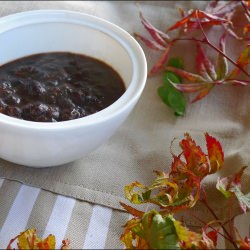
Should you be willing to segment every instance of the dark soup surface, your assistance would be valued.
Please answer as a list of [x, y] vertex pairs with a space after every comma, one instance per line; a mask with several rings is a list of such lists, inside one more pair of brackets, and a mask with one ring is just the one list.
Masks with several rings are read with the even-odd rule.
[[97, 112], [105, 108], [115, 102], [125, 91], [125, 86], [123, 81], [117, 72], [102, 61], [86, 56], [77, 54], [61, 52], [53, 52], [33, 55], [16, 60], [0, 66], [0, 112], [9, 116], [31, 121], [44, 122], [54, 122], [70, 120], [80, 118]]

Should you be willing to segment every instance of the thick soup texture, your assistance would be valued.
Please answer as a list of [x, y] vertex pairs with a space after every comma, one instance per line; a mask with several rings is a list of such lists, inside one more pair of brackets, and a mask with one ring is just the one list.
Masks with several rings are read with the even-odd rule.
[[59, 52], [38, 54], [22, 58], [5, 64], [0, 67], [0, 112], [6, 115], [26, 120], [40, 122], [56, 122], [70, 120], [80, 118], [97, 112], [107, 107], [116, 101], [125, 91], [125, 86], [123, 81], [117, 72], [107, 64], [99, 60], [86, 56], [78, 54]]

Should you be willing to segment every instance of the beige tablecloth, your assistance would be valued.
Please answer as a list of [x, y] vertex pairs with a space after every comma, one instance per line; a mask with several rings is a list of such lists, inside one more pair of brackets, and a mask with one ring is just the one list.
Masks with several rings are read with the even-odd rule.
[[[203, 100], [194, 104], [189, 104], [186, 115], [182, 118], [174, 116], [172, 111], [162, 103], [157, 94], [157, 89], [162, 83], [162, 74], [148, 79], [145, 89], [137, 106], [124, 124], [108, 142], [82, 159], [73, 163], [53, 168], [34, 169], [0, 160], [0, 177], [21, 182], [30, 185], [85, 201], [110, 207], [116, 209], [121, 209], [118, 201], [125, 201], [123, 186], [135, 180], [148, 184], [153, 180], [152, 170], [156, 169], [161, 170], [170, 168], [172, 160], [170, 151], [170, 145], [173, 138], [182, 138], [185, 132], [189, 132], [204, 148], [204, 132], [208, 132], [220, 141], [225, 153], [225, 166], [219, 175], [226, 175], [234, 172], [242, 166], [250, 163], [250, 137], [249, 130], [250, 120], [249, 116], [250, 98], [249, 87], [235, 87], [223, 86], [215, 88], [210, 95]], [[199, 6], [205, 6], [206, 1], [146, 1], [142, 2], [128, 1], [53, 1], [15, 1], [1, 1], [0, 16], [22, 11], [36, 9], [67, 9], [92, 14], [110, 21], [120, 26], [131, 33], [138, 32], [146, 34], [140, 22], [138, 11], [142, 10], [146, 18], [157, 27], [164, 30], [177, 19], [177, 7], [189, 8]], [[184, 56], [186, 68], [194, 69], [194, 50], [190, 44], [182, 44], [174, 49], [172, 56]], [[209, 197], [218, 213], [223, 214], [225, 204], [217, 200], [221, 198], [220, 193], [212, 191]], [[158, 55], [144, 47], [150, 69]], [[213, 187], [218, 175], [214, 174], [206, 182], [207, 187]], [[249, 169], [243, 181], [246, 190], [250, 190], [249, 177]], [[207, 216], [205, 212], [198, 207], [197, 211]], [[173, 149], [177, 150], [177, 142]]]

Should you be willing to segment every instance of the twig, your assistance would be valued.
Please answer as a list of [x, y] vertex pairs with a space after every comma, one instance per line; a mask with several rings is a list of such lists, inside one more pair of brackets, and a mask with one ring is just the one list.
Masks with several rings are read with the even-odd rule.
[[206, 39], [201, 41], [201, 42], [206, 44], [213, 48], [215, 50], [222, 55], [228, 60], [235, 66], [238, 68], [245, 74], [249, 77], [250, 77], [250, 73], [249, 75], [247, 71], [246, 71], [233, 60], [231, 58], [225, 54], [219, 49], [210, 42], [204, 30], [198, 17], [197, 12], [196, 13], [197, 18], [196, 18], [201, 30], [201, 31], [205, 38]]
[[209, 46], [215, 50], [222, 55], [236, 67], [240, 69], [243, 73], [249, 77], [250, 77], [250, 74], [246, 71], [240, 66], [231, 58], [227, 55], [225, 54], [219, 49], [215, 46], [205, 37], [205, 40], [203, 40], [192, 37], [193, 38], [176, 38], [172, 40], [173, 43], [179, 41], [188, 41], [199, 42]]
[[223, 231], [230, 239], [231, 244], [236, 248], [234, 249], [238, 249], [237, 245], [234, 240], [232, 236], [230, 235], [225, 227], [220, 221], [218, 217], [213, 210], [204, 199], [200, 199], [200, 200], [206, 207], [216, 220], [218, 220], [219, 225], [220, 225], [223, 230]]
[[[200, 218], [192, 213], [191, 211], [187, 210], [188, 211], [184, 211], [194, 218], [200, 222], [205, 225], [207, 225], [207, 222], [204, 221]], [[222, 237], [230, 242], [231, 242], [231, 239], [226, 236], [227, 235], [220, 233], [222, 232], [217, 231], [218, 234], [222, 236]], [[216, 228], [212, 227], [214, 226], [208, 225], [208, 227], [215, 231], [216, 231]]]
[[233, 237], [234, 233], [233, 232], [233, 228], [232, 219], [231, 220], [230, 218], [232, 218], [232, 215], [231, 216], [232, 210], [232, 204], [233, 200], [232, 199], [232, 195], [230, 195], [229, 201], [229, 220], [228, 223], [231, 236]]

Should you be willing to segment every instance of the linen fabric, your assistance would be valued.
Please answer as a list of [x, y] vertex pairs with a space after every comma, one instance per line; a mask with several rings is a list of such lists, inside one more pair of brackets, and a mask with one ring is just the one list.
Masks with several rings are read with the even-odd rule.
[[[119, 239], [124, 229], [122, 227], [130, 217], [127, 213], [104, 206], [102, 206], [60, 195], [38, 188], [25, 185], [18, 182], [0, 179], [0, 249], [6, 249], [9, 241], [23, 231], [27, 229], [35, 228], [38, 236], [44, 238], [51, 234], [55, 235], [56, 241], [56, 249], [60, 249], [62, 240], [67, 238], [70, 242], [70, 249], [123, 249], [124, 247]], [[246, 235], [250, 234], [248, 224], [244, 223], [250, 219], [250, 212], [249, 214], [237, 216], [234, 220], [234, 225], [238, 228], [241, 235]], [[217, 243], [218, 249], [231, 249], [232, 245], [219, 236]], [[14, 242], [11, 247], [15, 247]]]
[[[225, 162], [223, 170], [216, 174], [209, 176], [205, 182], [208, 192], [209, 201], [219, 215], [223, 216], [228, 203], [219, 192], [215, 191], [215, 184], [218, 177], [233, 174], [243, 166], [250, 164], [250, 151], [249, 130], [250, 120], [249, 116], [250, 98], [249, 87], [221, 86], [216, 87], [208, 96], [201, 101], [191, 104], [191, 97], [187, 95], [188, 105], [185, 117], [175, 117], [173, 111], [163, 104], [157, 94], [157, 89], [162, 83], [162, 74], [148, 78], [144, 91], [138, 103], [130, 116], [109, 141], [88, 155], [75, 162], [57, 167], [38, 169], [20, 166], [0, 159], [0, 177], [22, 183], [61, 195], [67, 196], [82, 201], [105, 206], [114, 209], [122, 210], [119, 201], [127, 202], [124, 198], [124, 186], [136, 180], [149, 185], [155, 177], [152, 170], [169, 170], [172, 160], [170, 150], [172, 139], [177, 138], [172, 146], [173, 152], [179, 153], [178, 140], [182, 139], [185, 132], [189, 133], [205, 151], [204, 133], [206, 132], [215, 137], [221, 142], [225, 155]], [[198, 7], [202, 8], [206, 5], [206, 1], [54, 1], [3, 1], [1, 5], [0, 16], [23, 11], [38, 9], [64, 9], [83, 12], [103, 18], [116, 24], [132, 34], [136, 32], [147, 35], [140, 21], [139, 11], [143, 12], [144, 17], [159, 29], [165, 30], [178, 19], [178, 6], [187, 9]], [[183, 56], [185, 68], [191, 71], [195, 72], [195, 48], [194, 43], [178, 43], [169, 56]], [[142, 44], [147, 59], [149, 70], [159, 57], [155, 51], [151, 51]], [[249, 177], [250, 173], [248, 168], [242, 184], [246, 192], [250, 190]], [[195, 209], [198, 214], [207, 219], [209, 212], [198, 205]], [[241, 49], [233, 43], [232, 47], [227, 47], [234, 58]], [[187, 224], [195, 226], [196, 222], [187, 216]], [[218, 38], [218, 33], [210, 33], [211, 39]], [[237, 205], [234, 212], [239, 213]], [[217, 54], [208, 55], [215, 58]]]

